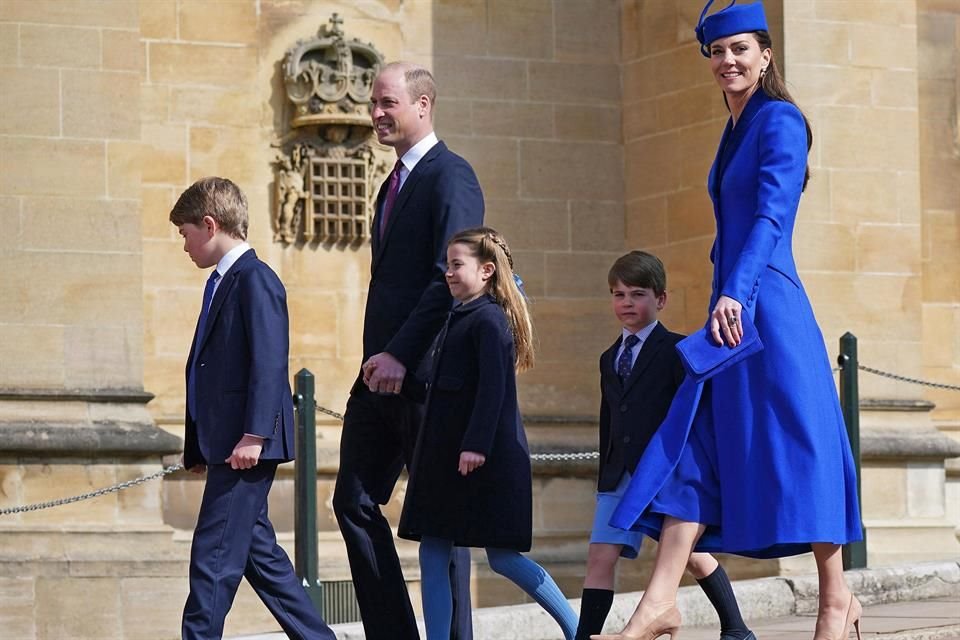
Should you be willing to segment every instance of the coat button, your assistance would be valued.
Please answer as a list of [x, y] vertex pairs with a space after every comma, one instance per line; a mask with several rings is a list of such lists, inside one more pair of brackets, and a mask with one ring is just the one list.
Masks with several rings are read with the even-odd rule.
[[622, 439], [625, 444], [629, 444], [631, 442], [631, 438], [630, 436], [626, 436]]
[[621, 405], [620, 408], [619, 407], [621, 413], [625, 413], [628, 409], [627, 405], [623, 404], [625, 405]]
[[200, 365], [201, 368], [205, 367], [205, 363], [201, 362]]

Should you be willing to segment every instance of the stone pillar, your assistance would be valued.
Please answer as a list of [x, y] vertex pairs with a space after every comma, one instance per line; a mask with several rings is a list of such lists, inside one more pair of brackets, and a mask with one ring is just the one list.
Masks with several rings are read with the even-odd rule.
[[[923, 373], [927, 379], [956, 386], [960, 385], [960, 110], [960, 71], [960, 4], [942, 0], [919, 0], [917, 24], [918, 36], [921, 190], [922, 219], [923, 319]], [[937, 404], [932, 418], [942, 433], [960, 441], [960, 390], [929, 388], [924, 396]], [[948, 518], [960, 532], [960, 458], [947, 461], [947, 500]]]
[[[814, 128], [814, 145], [810, 155], [812, 180], [802, 201], [795, 242], [798, 264], [831, 352], [835, 353], [838, 337], [847, 330], [858, 336], [860, 364], [906, 376], [923, 376], [926, 332], [935, 313], [925, 315], [924, 298], [931, 284], [943, 282], [936, 272], [951, 269], [950, 263], [925, 269], [924, 239], [931, 240], [921, 205], [921, 173], [928, 181], [931, 165], [922, 163], [918, 78], [930, 72], [920, 64], [916, 0], [893, 0], [865, 3], [832, 0], [783, 0], [785, 73], [789, 87]], [[929, 559], [931, 549], [948, 558], [960, 550], [946, 515], [944, 460], [957, 453], [934, 427], [924, 388], [861, 371], [860, 375], [864, 521], [868, 531], [868, 561], [873, 564], [890, 560]], [[933, 330], [930, 340], [943, 340], [943, 333]]]
[[[152, 396], [143, 392], [139, 163], [141, 62], [137, 3], [44, 3], [16, 0], [0, 7], [0, 223], [0, 421], [0, 509], [75, 495], [160, 470], [162, 455], [177, 452], [180, 440], [156, 429], [144, 405]], [[137, 580], [146, 574], [182, 573], [182, 564], [166, 560], [172, 532], [161, 523], [160, 482], [155, 482], [73, 505], [0, 518], [0, 591], [22, 595], [0, 602], [0, 627], [7, 638], [133, 637], [125, 625], [152, 621], [151, 602]]]

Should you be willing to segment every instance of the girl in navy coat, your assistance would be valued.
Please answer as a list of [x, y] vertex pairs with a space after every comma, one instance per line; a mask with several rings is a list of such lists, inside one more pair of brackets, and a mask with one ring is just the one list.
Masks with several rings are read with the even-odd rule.
[[821, 589], [815, 640], [844, 640], [853, 626], [859, 634], [860, 605], [844, 581], [840, 545], [862, 538], [855, 470], [823, 339], [794, 263], [792, 238], [800, 197], [808, 179], [807, 156], [813, 138], [808, 124], [789, 94], [775, 64], [762, 3], [729, 6], [701, 21], [696, 34], [731, 113], [707, 182], [718, 229], [711, 256], [715, 273], [707, 327], [715, 343], [736, 347], [743, 339], [743, 321], [751, 320], [765, 348], [698, 384], [688, 378], [678, 390], [667, 416], [647, 449], [610, 524], [640, 530], [661, 540], [654, 571], [639, 606], [622, 634], [600, 638], [640, 639], [675, 632], [681, 618], [674, 604], [680, 579], [690, 551], [721, 551], [762, 558], [814, 552]]
[[532, 474], [528, 447], [518, 408], [515, 373], [533, 365], [532, 326], [525, 300], [514, 278], [510, 250], [498, 232], [482, 227], [458, 232], [448, 243], [446, 280], [456, 304], [431, 350], [424, 422], [418, 436], [398, 532], [400, 537], [420, 541], [421, 588], [427, 640], [449, 640], [452, 608], [449, 574], [452, 547], [484, 547], [492, 570], [510, 579], [541, 605], [559, 623], [567, 640], [573, 640], [578, 618], [551, 577], [542, 567], [519, 553], [530, 549], [532, 537]]

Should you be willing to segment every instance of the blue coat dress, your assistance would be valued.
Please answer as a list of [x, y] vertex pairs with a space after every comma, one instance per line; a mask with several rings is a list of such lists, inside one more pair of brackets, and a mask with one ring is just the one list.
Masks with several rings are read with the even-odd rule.
[[638, 464], [628, 489], [610, 524], [658, 537], [664, 515], [708, 525], [696, 550], [729, 552], [754, 557], [780, 557], [809, 551], [811, 542], [843, 543], [861, 538], [855, 470], [824, 341], [796, 268], [791, 246], [807, 158], [806, 130], [801, 112], [791, 103], [773, 100], [760, 90], [750, 99], [735, 128], [727, 123], [708, 182], [718, 229], [711, 255], [714, 269], [711, 310], [721, 294], [739, 301], [753, 320], [765, 349], [699, 385], [688, 379], [680, 387], [666, 419]]

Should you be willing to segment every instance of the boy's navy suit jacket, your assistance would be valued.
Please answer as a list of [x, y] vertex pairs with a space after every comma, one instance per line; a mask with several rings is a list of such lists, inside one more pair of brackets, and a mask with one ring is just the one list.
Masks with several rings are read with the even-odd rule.
[[203, 336], [195, 335], [187, 363], [187, 377], [195, 352], [197, 358], [195, 370], [198, 415], [195, 421], [187, 410], [184, 452], [184, 464], [188, 468], [197, 464], [223, 464], [245, 433], [265, 437], [260, 460], [288, 461], [294, 458], [293, 407], [288, 371], [289, 325], [285, 289], [276, 274], [250, 249], [241, 255], [223, 277], [212, 300]]
[[[379, 230], [387, 181], [381, 186], [377, 201], [377, 212], [372, 225], [372, 266], [364, 319], [363, 344], [363, 361], [385, 350], [399, 360], [409, 372], [414, 372], [443, 324], [453, 303], [445, 278], [447, 241], [455, 232], [483, 224], [484, 204], [481, 189], [473, 169], [464, 159], [451, 152], [441, 140], [428, 151], [409, 174], [398, 195], [381, 240]], [[358, 377], [354, 392], [363, 386], [362, 377]]]
[[669, 331], [659, 322], [642, 345], [630, 374], [625, 383], [621, 383], [616, 371], [616, 357], [622, 341], [622, 336], [600, 356], [601, 385], [600, 430], [600, 456], [598, 480], [598, 492], [611, 491], [615, 489], [624, 471], [632, 473], [651, 438], [665, 417], [677, 389], [686, 375], [674, 345], [685, 336]]

